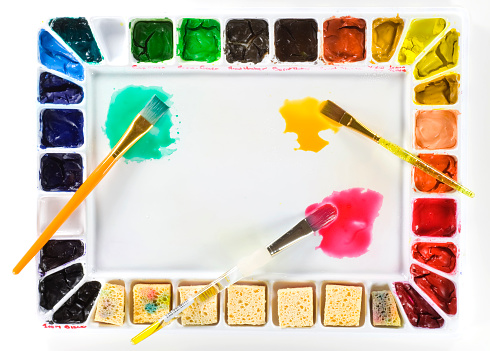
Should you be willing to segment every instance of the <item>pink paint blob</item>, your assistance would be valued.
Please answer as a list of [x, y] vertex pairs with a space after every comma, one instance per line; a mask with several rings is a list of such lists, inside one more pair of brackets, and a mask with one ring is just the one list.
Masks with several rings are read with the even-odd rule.
[[317, 208], [327, 203], [334, 205], [337, 209], [338, 213], [337, 219], [330, 224], [320, 229], [318, 233], [323, 237], [320, 246], [316, 248], [321, 248], [323, 252], [329, 256], [337, 258], [350, 257], [357, 257], [367, 252], [372, 239], [372, 232], [374, 221], [379, 214], [383, 199], [383, 196], [379, 193], [369, 189], [357, 188], [353, 188], [338, 192], [334, 192], [320, 203], [309, 205], [304, 214], [307, 216]]

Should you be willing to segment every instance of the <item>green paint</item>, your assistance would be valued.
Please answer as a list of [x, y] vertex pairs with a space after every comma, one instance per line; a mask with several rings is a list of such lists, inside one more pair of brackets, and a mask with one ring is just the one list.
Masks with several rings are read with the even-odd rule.
[[198, 61], [213, 62], [219, 59], [221, 55], [220, 25], [218, 21], [213, 19], [202, 19], [184, 18], [181, 27], [179, 28], [180, 36], [179, 42], [177, 47], [179, 56], [186, 61]]
[[[166, 93], [159, 87], [129, 86], [115, 92], [112, 96], [105, 126], [105, 132], [109, 140], [110, 146], [112, 149], [120, 139], [131, 123], [138, 114], [155, 94], [170, 107], [172, 105], [169, 101], [170, 95]], [[175, 139], [170, 137], [170, 130], [173, 125], [171, 119], [171, 114], [169, 109], [160, 120], [155, 124], [153, 128], [130, 148], [123, 157], [129, 160], [135, 161], [139, 161], [151, 159], [159, 159], [172, 153], [176, 150], [167, 148], [175, 143]]]
[[459, 53], [459, 47], [458, 42], [459, 34], [454, 28], [447, 33], [445, 37], [424, 56], [417, 64], [414, 71], [414, 75], [416, 79], [422, 79], [430, 77], [445, 70], [455, 67], [457, 65]]
[[50, 27], [73, 49], [82, 60], [89, 63], [96, 63], [101, 62], [103, 58], [94, 37], [88, 22], [84, 17], [77, 18], [61, 17], [52, 19], [49, 22]]
[[427, 19], [417, 19], [412, 21], [409, 28], [406, 36], [399, 53], [398, 60], [400, 64], [405, 65], [405, 64], [409, 65], [413, 63], [417, 57], [446, 27], [446, 21], [441, 18], [431, 18]]
[[160, 62], [171, 59], [173, 56], [173, 23], [169, 20], [151, 20], [147, 21], [139, 21], [134, 24], [132, 31], [131, 51], [135, 59], [139, 62]]

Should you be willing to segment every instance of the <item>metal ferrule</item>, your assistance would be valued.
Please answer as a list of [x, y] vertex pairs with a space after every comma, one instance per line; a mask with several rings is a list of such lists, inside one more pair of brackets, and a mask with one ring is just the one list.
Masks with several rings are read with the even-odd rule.
[[119, 141], [114, 147], [111, 152], [112, 157], [116, 159], [120, 157], [133, 145], [154, 126], [142, 116], [138, 115], [133, 121]]
[[379, 141], [380, 137], [365, 126], [356, 119], [351, 115], [349, 113], [345, 112], [343, 116], [341, 118], [339, 122], [340, 123], [372, 139], [377, 142]]
[[299, 222], [299, 223], [286, 233], [278, 239], [270, 244], [267, 249], [272, 257], [298, 241], [307, 236], [313, 232], [313, 230], [305, 219]]

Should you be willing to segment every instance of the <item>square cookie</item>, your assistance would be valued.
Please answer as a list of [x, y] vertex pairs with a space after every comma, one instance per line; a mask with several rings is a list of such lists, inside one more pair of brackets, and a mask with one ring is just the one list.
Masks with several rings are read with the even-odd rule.
[[170, 311], [171, 291], [171, 284], [135, 284], [133, 288], [133, 323], [152, 323], [160, 319]]
[[[218, 323], [217, 298], [217, 294], [204, 302], [195, 302], [181, 314], [181, 323], [183, 326], [190, 325], [210, 325]], [[181, 303], [199, 292], [206, 285], [199, 285], [195, 286], [180, 286], [178, 289], [180, 296], [180, 303]]]
[[361, 309], [362, 295], [362, 287], [358, 286], [352, 286], [334, 285], [327, 284], [325, 287], [325, 296], [324, 319], [323, 324], [326, 326], [359, 326]]
[[106, 283], [102, 289], [99, 296], [96, 307], [95, 321], [105, 323], [121, 326], [124, 322], [125, 312], [125, 290], [124, 286]]
[[313, 325], [313, 302], [314, 304], [313, 295], [313, 289], [310, 287], [306, 287], [302, 288], [290, 288], [280, 289], [277, 291], [278, 297], [278, 306], [279, 324], [281, 328], [290, 327], [309, 327]]
[[255, 285], [233, 285], [228, 288], [227, 295], [227, 323], [230, 325], [264, 325], [265, 321], [266, 311], [265, 286]]

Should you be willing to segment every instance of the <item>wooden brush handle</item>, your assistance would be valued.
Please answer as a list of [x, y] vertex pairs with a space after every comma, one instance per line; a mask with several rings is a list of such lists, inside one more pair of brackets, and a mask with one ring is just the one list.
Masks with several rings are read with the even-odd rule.
[[92, 191], [117, 161], [111, 154], [105, 158], [82, 184], [79, 188], [73, 195], [64, 207], [60, 211], [43, 232], [14, 268], [13, 273], [17, 275], [44, 246], [54, 234], [78, 207]]
[[439, 181], [466, 195], [470, 197], [474, 197], [474, 193], [443, 173], [428, 164], [415, 155], [411, 153], [397, 145], [383, 138], [378, 139], [378, 143], [394, 154], [430, 175], [435, 178]]

